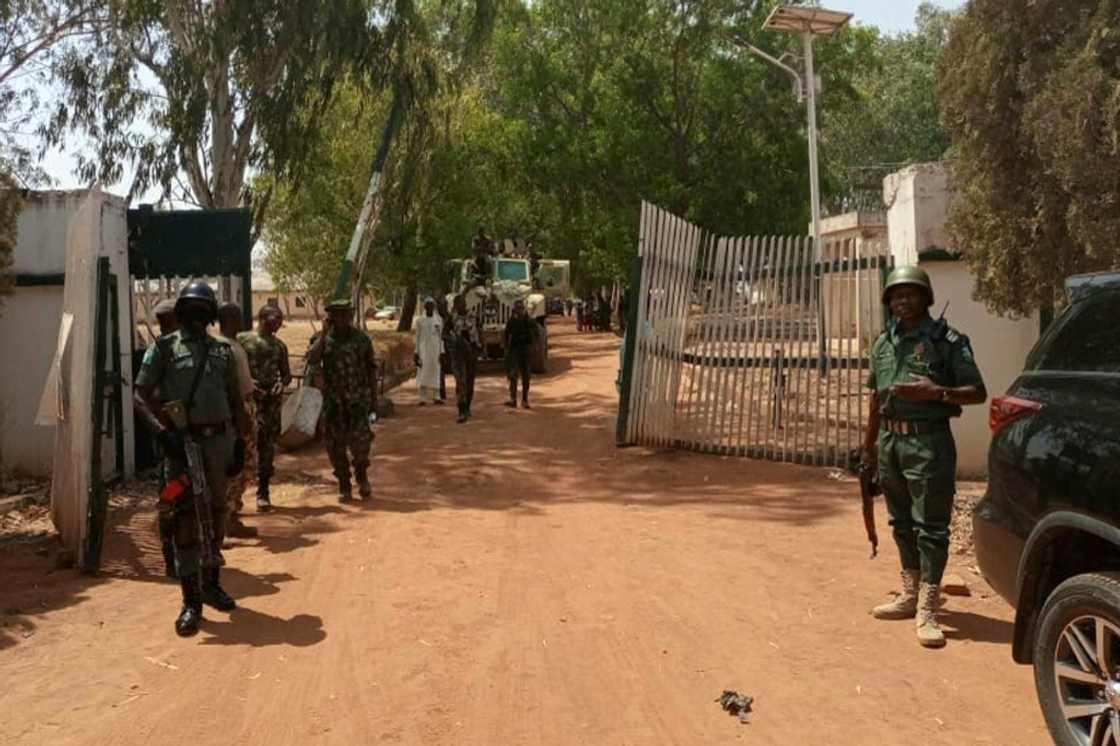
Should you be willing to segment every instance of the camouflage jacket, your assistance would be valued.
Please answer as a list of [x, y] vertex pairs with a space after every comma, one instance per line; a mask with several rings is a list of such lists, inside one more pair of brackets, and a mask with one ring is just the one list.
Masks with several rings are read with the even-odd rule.
[[263, 336], [256, 332], [243, 332], [237, 336], [237, 341], [245, 350], [249, 361], [250, 371], [258, 389], [257, 397], [268, 394], [279, 382], [286, 387], [292, 378], [289, 366], [289, 354], [285, 343], [275, 336]]
[[333, 332], [328, 333], [324, 344], [320, 363], [324, 379], [324, 403], [329, 407], [373, 406], [377, 372], [372, 342], [362, 330], [351, 328], [346, 335], [338, 336]]
[[449, 353], [463, 352], [482, 349], [482, 342], [477, 315], [469, 313], [465, 314], [453, 313], [445, 327], [444, 334], [445, 347]]

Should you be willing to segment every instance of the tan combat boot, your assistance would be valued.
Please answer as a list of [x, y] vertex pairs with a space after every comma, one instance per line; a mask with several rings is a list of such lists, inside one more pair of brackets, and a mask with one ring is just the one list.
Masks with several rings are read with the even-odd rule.
[[900, 572], [902, 583], [902, 590], [898, 597], [893, 601], [874, 607], [871, 612], [874, 618], [882, 620], [898, 620], [914, 618], [917, 612], [918, 590], [918, 578], [919, 574], [917, 570], [904, 569]]
[[937, 622], [936, 617], [939, 608], [940, 594], [940, 587], [936, 584], [922, 583], [919, 590], [918, 609], [916, 620], [917, 635], [919, 642], [923, 647], [932, 648], [940, 648], [945, 646], [946, 639]]

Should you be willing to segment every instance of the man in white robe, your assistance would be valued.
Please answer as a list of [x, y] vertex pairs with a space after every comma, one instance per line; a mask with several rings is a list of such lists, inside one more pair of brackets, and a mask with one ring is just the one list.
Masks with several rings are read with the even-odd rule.
[[443, 318], [437, 313], [434, 298], [428, 297], [424, 299], [424, 311], [415, 323], [415, 360], [417, 367], [417, 381], [419, 389], [420, 407], [432, 402], [443, 403], [438, 397], [440, 381], [440, 357], [443, 351]]

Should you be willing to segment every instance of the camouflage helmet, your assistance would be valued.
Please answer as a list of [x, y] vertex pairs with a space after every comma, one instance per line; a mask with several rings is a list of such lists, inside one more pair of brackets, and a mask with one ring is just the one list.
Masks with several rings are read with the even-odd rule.
[[928, 299], [928, 305], [934, 305], [934, 293], [930, 279], [926, 271], [915, 265], [905, 265], [896, 268], [890, 273], [884, 286], [881, 298], [883, 304], [888, 305], [890, 290], [894, 287], [904, 285], [914, 285], [923, 288], [926, 292]]
[[180, 292], [175, 305], [176, 314], [180, 312], [184, 304], [189, 301], [199, 301], [206, 304], [209, 309], [211, 322], [216, 318], [217, 314], [218, 306], [215, 294], [212, 288], [206, 282], [195, 282], [188, 285]]
[[327, 311], [353, 311], [353, 306], [351, 300], [348, 298], [341, 297], [332, 299], [326, 304], [325, 309]]

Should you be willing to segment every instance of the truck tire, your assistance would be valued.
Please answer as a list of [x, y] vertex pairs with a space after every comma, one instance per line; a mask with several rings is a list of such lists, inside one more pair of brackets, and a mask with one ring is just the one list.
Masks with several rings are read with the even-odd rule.
[[537, 324], [537, 334], [531, 352], [530, 365], [531, 371], [535, 374], [543, 374], [547, 372], [548, 347], [548, 332], [546, 327], [542, 324]]

